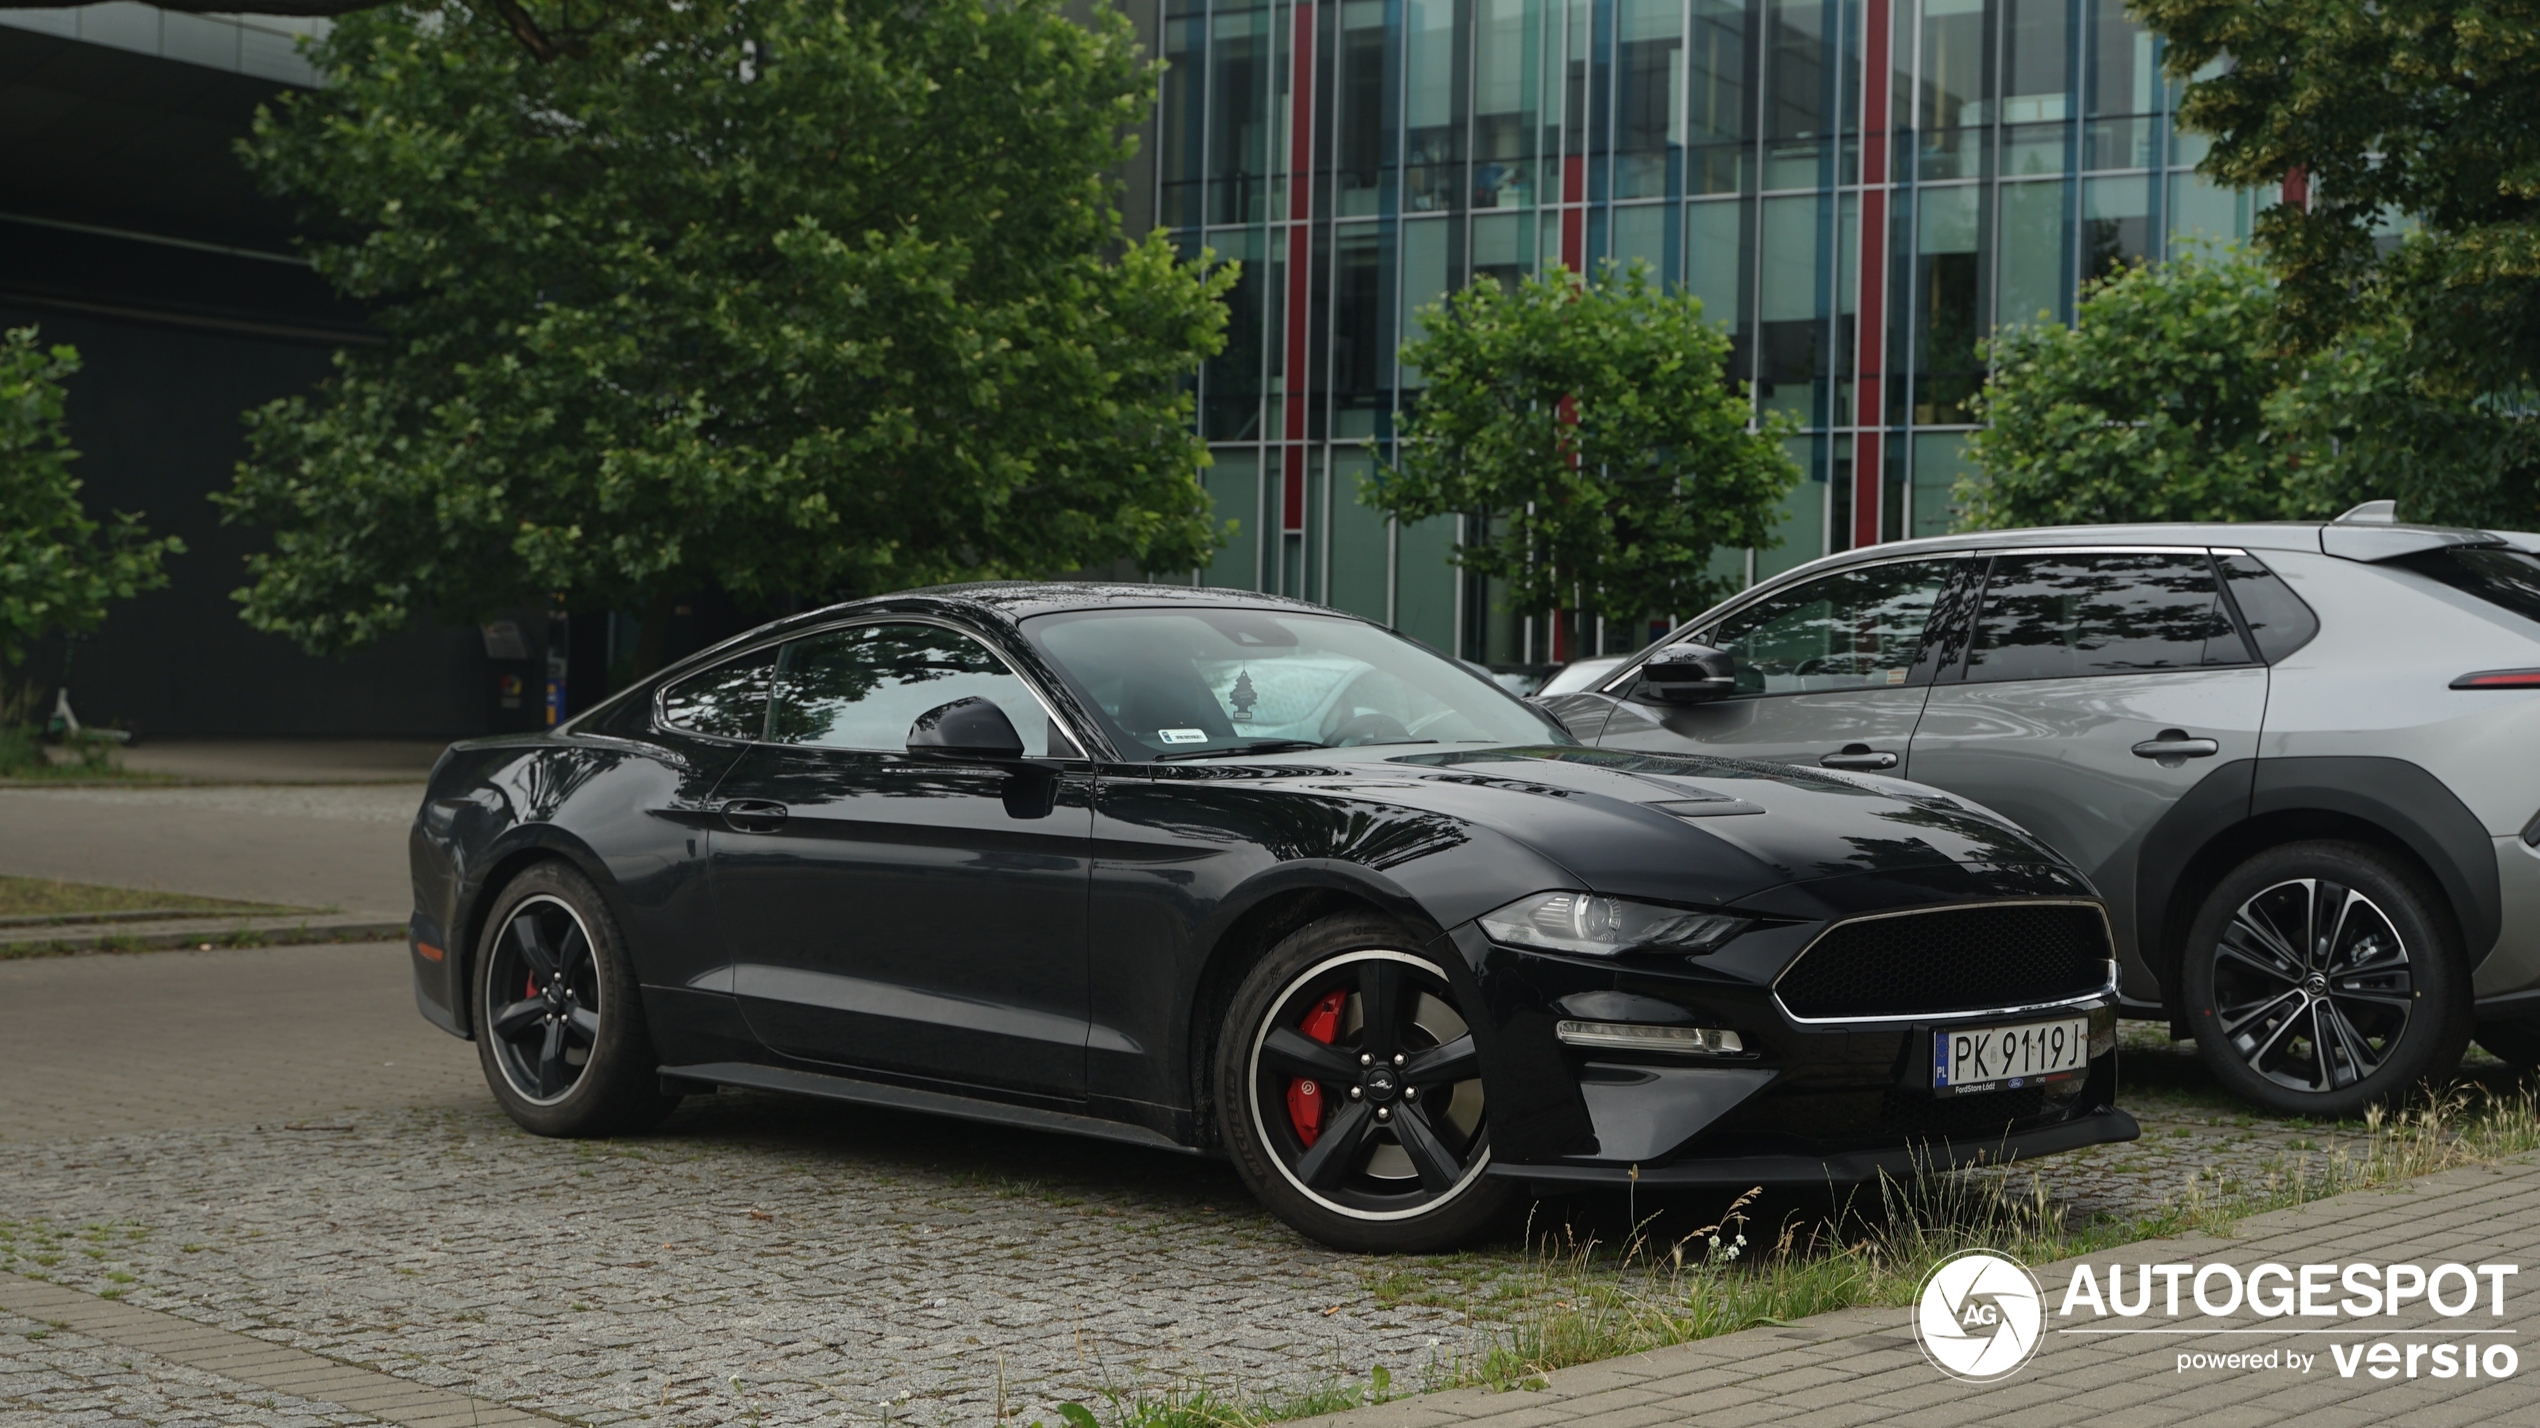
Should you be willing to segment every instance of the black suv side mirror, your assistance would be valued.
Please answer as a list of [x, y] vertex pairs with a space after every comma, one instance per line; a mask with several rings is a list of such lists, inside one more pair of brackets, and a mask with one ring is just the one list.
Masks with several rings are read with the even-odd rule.
[[1642, 664], [1634, 696], [1656, 703], [1691, 704], [1716, 699], [1735, 692], [1734, 658], [1729, 652], [1687, 640], [1661, 649]]
[[1023, 740], [1004, 711], [992, 701], [974, 696], [952, 701], [922, 714], [911, 726], [906, 747], [911, 755], [1009, 761], [1024, 758]]

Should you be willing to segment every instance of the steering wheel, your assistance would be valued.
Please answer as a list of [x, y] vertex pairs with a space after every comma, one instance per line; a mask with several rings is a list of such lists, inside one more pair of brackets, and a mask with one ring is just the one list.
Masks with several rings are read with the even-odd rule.
[[1407, 739], [1411, 733], [1399, 719], [1381, 712], [1367, 712], [1352, 717], [1331, 730], [1324, 741], [1329, 746], [1340, 747]]

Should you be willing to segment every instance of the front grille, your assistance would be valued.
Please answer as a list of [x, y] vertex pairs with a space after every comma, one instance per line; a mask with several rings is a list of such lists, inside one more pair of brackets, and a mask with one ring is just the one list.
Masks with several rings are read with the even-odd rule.
[[2086, 995], [2105, 987], [2110, 954], [2104, 920], [2096, 906], [2001, 902], [1861, 920], [1835, 927], [1806, 949], [1776, 983], [1775, 993], [1788, 1013], [1803, 1020], [1952, 1014], [2042, 1003]]

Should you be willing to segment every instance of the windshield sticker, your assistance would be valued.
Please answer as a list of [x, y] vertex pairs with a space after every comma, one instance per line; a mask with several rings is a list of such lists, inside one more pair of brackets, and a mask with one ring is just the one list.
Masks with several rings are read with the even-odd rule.
[[1166, 744], [1190, 744], [1207, 742], [1209, 737], [1204, 730], [1187, 728], [1159, 729], [1156, 734]]

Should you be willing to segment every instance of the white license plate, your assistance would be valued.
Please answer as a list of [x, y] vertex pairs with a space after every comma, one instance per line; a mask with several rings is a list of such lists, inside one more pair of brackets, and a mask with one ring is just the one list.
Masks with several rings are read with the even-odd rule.
[[2085, 1016], [2015, 1025], [1934, 1031], [1933, 1090], [1939, 1096], [2014, 1089], [2040, 1083], [2067, 1080], [2083, 1071], [2088, 1061], [2089, 1022]]

